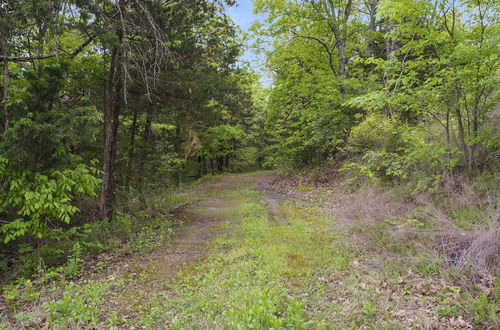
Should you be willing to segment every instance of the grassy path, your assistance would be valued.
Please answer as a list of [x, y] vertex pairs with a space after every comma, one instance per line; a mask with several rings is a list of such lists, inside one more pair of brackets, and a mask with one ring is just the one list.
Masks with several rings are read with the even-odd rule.
[[279, 197], [262, 189], [262, 182], [266, 179], [267, 173], [222, 176], [181, 192], [184, 198], [198, 201], [176, 212], [173, 216], [183, 223], [167, 243], [148, 252], [135, 253], [112, 265], [105, 271], [65, 287], [63, 296], [58, 300], [45, 303], [43, 309], [50, 328], [59, 328], [234, 329], [341, 329], [472, 328], [471, 324], [458, 315], [437, 315], [435, 306], [440, 306], [445, 313], [456, 313], [448, 302], [454, 293], [439, 276], [433, 273], [419, 273], [412, 267], [394, 256], [390, 256], [352, 239], [352, 234], [310, 202]]
[[112, 298], [108, 300], [109, 313], [116, 315], [117, 325], [125, 327], [205, 329], [282, 328], [371, 328], [446, 327], [435, 314], [436, 296], [427, 294], [440, 289], [436, 284], [436, 279], [423, 279], [397, 261], [369, 250], [350, 240], [349, 233], [332, 219], [321, 214], [314, 205], [275, 196], [260, 189], [261, 182], [267, 178], [265, 173], [224, 176], [182, 193], [189, 194], [203, 194], [202, 199], [175, 214], [184, 224], [170, 245], [161, 248], [146, 256], [139, 255], [135, 265], [117, 277], [124, 278], [123, 284], [110, 291]]

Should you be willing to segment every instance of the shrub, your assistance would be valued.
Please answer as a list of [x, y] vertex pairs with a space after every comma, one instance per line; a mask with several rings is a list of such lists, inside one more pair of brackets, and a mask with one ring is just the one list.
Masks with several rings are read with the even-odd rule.
[[370, 114], [365, 120], [351, 130], [348, 150], [361, 155], [361, 159], [356, 162], [347, 163], [343, 169], [349, 171], [355, 175], [362, 175], [372, 178], [377, 178], [384, 182], [389, 182], [405, 180], [409, 181], [410, 178], [415, 178], [414, 191], [419, 191], [435, 187], [435, 183], [439, 182], [441, 173], [452, 168], [455, 164], [452, 158], [446, 160], [445, 154], [452, 152], [445, 148], [426, 141], [424, 137], [426, 136], [422, 131], [421, 127], [411, 127], [401, 122], [385, 118], [378, 114]]
[[358, 125], [352, 128], [348, 141], [351, 151], [358, 152], [365, 152], [369, 150], [376, 150], [384, 148], [390, 132], [394, 125], [392, 121], [378, 114], [370, 114]]
[[28, 234], [38, 239], [46, 238], [50, 236], [54, 228], [52, 224], [57, 220], [59, 225], [69, 224], [72, 216], [78, 212], [78, 208], [73, 205], [76, 197], [84, 195], [95, 196], [95, 191], [101, 181], [96, 177], [98, 170], [79, 163], [74, 169], [54, 170], [47, 175], [28, 171], [19, 171], [8, 169], [8, 160], [0, 157], [0, 207], [0, 213], [14, 219], [9, 222], [0, 226], [0, 234], [4, 243], [16, 240]]

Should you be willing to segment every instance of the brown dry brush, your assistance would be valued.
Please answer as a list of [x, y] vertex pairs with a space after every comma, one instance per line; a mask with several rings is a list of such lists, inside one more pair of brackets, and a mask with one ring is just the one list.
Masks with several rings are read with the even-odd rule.
[[[320, 188], [334, 189], [333, 198], [326, 202], [325, 212], [333, 215], [336, 221], [362, 232], [366, 238], [373, 241], [379, 239], [375, 228], [380, 228], [383, 223], [400, 223], [400, 226], [389, 226], [384, 229], [384, 236], [395, 242], [406, 242], [413, 241], [418, 247], [429, 250], [432, 254], [438, 254], [443, 261], [442, 266], [446, 268], [454, 268], [474, 284], [482, 283], [486, 279], [491, 279], [500, 266], [500, 218], [499, 201], [494, 191], [487, 191], [480, 193], [475, 189], [462, 177], [455, 177], [453, 182], [443, 180], [441, 188], [435, 193], [423, 193], [413, 196], [400, 187], [388, 187], [372, 183], [366, 183], [353, 191], [345, 183], [345, 178], [333, 169], [321, 169], [311, 171], [298, 177], [274, 175], [267, 183], [275, 189], [290, 191], [295, 195], [300, 194], [307, 199], [315, 192], [298, 192], [292, 187], [303, 186], [317, 181]], [[466, 229], [459, 227], [452, 217], [457, 211], [466, 208], [477, 209], [480, 214], [471, 214], [482, 219], [469, 218], [470, 224], [478, 224]], [[404, 225], [404, 221], [413, 218], [421, 219], [427, 224], [423, 227]]]

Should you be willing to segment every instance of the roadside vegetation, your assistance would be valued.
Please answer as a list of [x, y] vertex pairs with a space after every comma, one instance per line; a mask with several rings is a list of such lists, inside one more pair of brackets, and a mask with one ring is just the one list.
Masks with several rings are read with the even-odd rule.
[[[233, 328], [237, 329], [366, 328], [499, 328], [500, 303], [500, 259], [499, 6], [494, 0], [364, 0], [253, 0], [257, 20], [244, 37], [226, 11], [238, 1], [130, 0], [36, 0], [0, 2], [0, 328]], [[240, 58], [248, 47], [266, 58], [266, 66], [258, 71]], [[262, 70], [272, 79], [268, 87], [260, 84]]]

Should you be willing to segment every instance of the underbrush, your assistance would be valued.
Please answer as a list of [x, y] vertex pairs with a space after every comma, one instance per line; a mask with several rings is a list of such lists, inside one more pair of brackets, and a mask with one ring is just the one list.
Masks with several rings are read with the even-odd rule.
[[438, 315], [450, 318], [467, 315], [475, 325], [498, 327], [498, 293], [499, 287], [497, 278], [500, 273], [500, 239], [498, 174], [487, 174], [469, 179], [458, 176], [441, 178], [438, 185], [429, 190], [415, 192], [415, 182], [405, 182], [389, 184], [373, 179], [357, 177], [354, 182], [344, 173], [339, 173], [338, 168], [310, 170], [293, 179], [296, 183], [282, 177], [274, 180], [281, 189], [285, 188], [293, 195], [312, 200], [321, 200], [323, 211], [332, 215], [336, 220], [349, 228], [358, 245], [380, 250], [394, 260], [401, 260], [422, 279], [442, 278], [456, 289], [453, 294], [444, 294], [442, 301], [438, 306]]
[[65, 241], [48, 242], [43, 251], [64, 247], [59, 251], [60, 257], [56, 260], [45, 259], [46, 254], [35, 254], [29, 249], [12, 268], [2, 283], [0, 302], [0, 319], [8, 321], [17, 327], [31, 327], [45, 324], [58, 328], [88, 326], [98, 326], [102, 315], [102, 297], [112, 283], [106, 280], [77, 284], [80, 278], [93, 274], [103, 272], [108, 262], [138, 252], [148, 252], [161, 245], [170, 237], [178, 224], [171, 215], [173, 210], [197, 200], [199, 196], [191, 194], [172, 194], [168, 191], [146, 196], [142, 201], [132, 198], [127, 204], [122, 205], [112, 220], [89, 223], [72, 229], [75, 234], [67, 237]]

